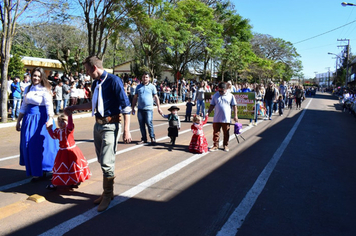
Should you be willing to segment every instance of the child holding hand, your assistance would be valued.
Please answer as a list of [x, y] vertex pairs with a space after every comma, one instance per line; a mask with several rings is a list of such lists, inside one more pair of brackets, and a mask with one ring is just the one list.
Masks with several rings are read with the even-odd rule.
[[283, 96], [281, 95], [280, 95], [277, 102], [278, 103], [279, 115], [282, 116], [283, 116], [283, 112], [285, 105], [283, 100]]
[[52, 131], [52, 124], [47, 124], [47, 129], [50, 135], [54, 139], [59, 139], [59, 144], [60, 148], [56, 156], [53, 168], [52, 184], [46, 186], [47, 189], [54, 190], [56, 189], [58, 185], [66, 185], [71, 187], [76, 188], [83, 182], [89, 178], [91, 174], [88, 165], [88, 163], [81, 151], [76, 145], [74, 139], [74, 128], [73, 119], [71, 113], [68, 117], [61, 113], [58, 117], [58, 128]]
[[167, 115], [162, 114], [162, 117], [167, 118], [169, 122], [168, 135], [171, 139], [171, 145], [174, 146], [175, 144], [176, 137], [178, 137], [178, 130], [180, 130], [181, 125], [178, 113], [179, 108], [176, 106], [172, 106], [168, 109], [171, 113]]
[[189, 151], [195, 153], [204, 153], [208, 152], [208, 144], [205, 136], [203, 130], [203, 125], [207, 123], [208, 119], [208, 114], [207, 114], [203, 122], [203, 117], [202, 117], [198, 115], [194, 115], [193, 120], [193, 124], [191, 127], [193, 134], [189, 147]]

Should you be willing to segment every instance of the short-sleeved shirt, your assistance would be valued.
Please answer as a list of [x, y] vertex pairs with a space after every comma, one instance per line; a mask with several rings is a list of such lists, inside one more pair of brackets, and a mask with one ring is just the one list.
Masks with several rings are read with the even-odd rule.
[[55, 88], [54, 93], [55, 91], [55, 100], [59, 100], [61, 101], [63, 97], [63, 88], [61, 86], [57, 85]]
[[213, 96], [211, 100], [211, 105], [215, 106], [214, 109], [214, 114], [213, 123], [230, 123], [231, 121], [231, 115], [232, 109], [231, 111], [231, 106], [235, 106], [237, 105], [236, 100], [233, 94], [228, 92], [227, 91], [224, 95], [220, 95], [217, 91]]
[[287, 91], [287, 86], [286, 86], [282, 84], [281, 86], [280, 84], [280, 93], [283, 95], [285, 95]]
[[139, 95], [138, 96], [138, 104], [137, 102], [138, 109], [147, 110], [153, 110], [153, 96], [157, 94], [157, 92], [156, 87], [152, 84], [150, 83], [146, 85], [144, 85], [141, 83], [136, 87], [135, 94]]
[[63, 92], [63, 99], [69, 99], [70, 97], [70, 86], [66, 84], [63, 84], [62, 88]]

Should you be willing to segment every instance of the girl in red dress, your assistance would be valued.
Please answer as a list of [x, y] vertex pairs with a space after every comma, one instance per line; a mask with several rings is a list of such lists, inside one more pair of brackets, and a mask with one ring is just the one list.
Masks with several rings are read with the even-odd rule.
[[203, 132], [203, 125], [207, 123], [208, 119], [208, 115], [207, 114], [204, 121], [203, 121], [201, 116], [197, 115], [196, 114], [193, 118], [193, 124], [191, 127], [193, 134], [189, 147], [189, 151], [195, 153], [204, 153], [208, 152], [208, 144], [205, 136]]
[[57, 187], [57, 185], [65, 185], [70, 186], [77, 189], [81, 182], [83, 182], [89, 178], [91, 174], [89, 169], [87, 160], [86, 160], [81, 151], [76, 145], [74, 139], [74, 126], [72, 117], [71, 113], [68, 117], [66, 115], [62, 114], [58, 116], [58, 127], [53, 132], [50, 123], [47, 128], [50, 135], [53, 139], [59, 139], [59, 144], [60, 148], [56, 156], [53, 168], [52, 184], [46, 186], [47, 189], [55, 190]]

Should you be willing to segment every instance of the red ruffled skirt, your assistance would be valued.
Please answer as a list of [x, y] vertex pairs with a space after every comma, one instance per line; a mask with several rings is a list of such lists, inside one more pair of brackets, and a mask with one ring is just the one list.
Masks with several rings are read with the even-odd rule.
[[189, 147], [189, 151], [195, 153], [203, 153], [208, 152], [208, 144], [205, 135], [195, 135], [195, 133], [192, 137]]
[[60, 149], [57, 154], [54, 165], [53, 170], [52, 185], [74, 185], [83, 182], [89, 178], [91, 174], [88, 165], [87, 161], [79, 148], [75, 146], [76, 147], [65, 149]]

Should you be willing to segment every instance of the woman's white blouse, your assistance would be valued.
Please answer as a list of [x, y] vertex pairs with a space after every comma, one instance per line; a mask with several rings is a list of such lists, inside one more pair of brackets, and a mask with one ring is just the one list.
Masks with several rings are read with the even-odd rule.
[[46, 88], [39, 84], [37, 85], [28, 86], [25, 91], [22, 105], [19, 112], [25, 114], [27, 106], [30, 104], [40, 106], [46, 106], [47, 113], [50, 117], [54, 115], [53, 108], [53, 100], [51, 92]]

